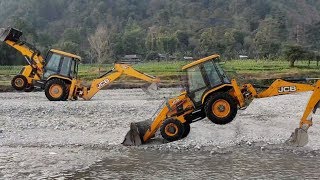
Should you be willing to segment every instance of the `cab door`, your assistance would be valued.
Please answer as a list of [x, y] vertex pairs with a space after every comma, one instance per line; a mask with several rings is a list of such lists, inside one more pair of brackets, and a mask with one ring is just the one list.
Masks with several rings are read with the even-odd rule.
[[202, 95], [207, 89], [208, 85], [205, 81], [204, 78], [205, 74], [204, 74], [202, 69], [203, 69], [201, 65], [197, 66], [195, 66], [188, 69], [187, 70], [187, 81], [188, 87], [187, 92], [188, 90], [188, 95], [193, 102], [194, 102], [195, 106], [201, 105], [201, 99]]

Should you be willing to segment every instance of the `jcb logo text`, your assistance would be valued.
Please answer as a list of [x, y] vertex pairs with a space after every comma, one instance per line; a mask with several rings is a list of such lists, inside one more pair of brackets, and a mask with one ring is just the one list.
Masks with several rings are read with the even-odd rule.
[[280, 87], [278, 90], [279, 93], [294, 92], [298, 91], [297, 90], [296, 86], [282, 86], [284, 87]]
[[100, 89], [104, 87], [105, 85], [109, 84], [110, 80], [108, 79], [106, 79], [104, 80], [98, 84], [98, 89]]

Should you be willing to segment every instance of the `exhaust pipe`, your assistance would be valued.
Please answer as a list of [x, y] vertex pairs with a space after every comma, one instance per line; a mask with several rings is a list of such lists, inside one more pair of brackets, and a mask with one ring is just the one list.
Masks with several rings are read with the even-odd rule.
[[11, 29], [10, 27], [6, 29], [2, 28], [0, 30], [0, 41], [4, 41], [2, 42], [9, 40], [14, 42], [18, 42], [23, 33], [20, 30], [12, 28]]

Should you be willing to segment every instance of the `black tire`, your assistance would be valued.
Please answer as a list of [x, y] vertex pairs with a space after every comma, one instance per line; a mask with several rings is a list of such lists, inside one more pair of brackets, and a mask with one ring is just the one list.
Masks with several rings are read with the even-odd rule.
[[183, 138], [187, 137], [190, 132], [190, 123], [185, 122], [184, 124], [183, 122], [184, 128], [184, 132], [181, 138]]
[[[51, 101], [66, 101], [68, 97], [68, 89], [66, 84], [63, 80], [54, 78], [48, 81], [45, 86], [45, 94], [47, 98]], [[55, 92], [53, 92], [54, 90], [58, 91], [55, 96]], [[56, 89], [53, 89], [54, 88]]]
[[24, 89], [25, 92], [31, 92], [35, 89], [33, 85], [29, 84], [27, 84], [27, 85]]
[[11, 80], [11, 84], [14, 89], [20, 91], [24, 90], [27, 85], [28, 84], [27, 79], [25, 76], [21, 75], [17, 75]]
[[[235, 117], [238, 109], [236, 101], [232, 96], [227, 93], [220, 92], [212, 95], [206, 100], [204, 109], [206, 115], [213, 123], [221, 125], [227, 124], [231, 122]], [[214, 110], [218, 110], [215, 113]], [[216, 103], [220, 103], [223, 105], [218, 104]], [[216, 107], [220, 107], [217, 109]]]
[[170, 119], [172, 118], [165, 120], [160, 129], [160, 132], [163, 138], [166, 140], [170, 142], [178, 140], [182, 138], [184, 131], [184, 125], [179, 121], [175, 119]]

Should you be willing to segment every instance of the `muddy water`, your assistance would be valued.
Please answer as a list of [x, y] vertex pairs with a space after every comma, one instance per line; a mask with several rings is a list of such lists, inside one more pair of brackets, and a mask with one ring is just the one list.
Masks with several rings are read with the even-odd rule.
[[246, 147], [237, 147], [229, 149], [225, 149], [220, 152], [196, 151], [181, 151], [177, 152], [169, 151], [149, 150], [133, 149], [117, 154], [113, 154], [103, 160], [98, 162], [86, 169], [66, 173], [55, 177], [65, 178], [69, 179], [80, 178], [89, 179], [93, 178], [104, 179], [214, 179], [249, 179], [247, 178], [257, 179], [316, 179], [320, 177], [320, 171], [318, 170], [320, 166], [320, 153], [314, 152], [296, 152], [289, 150], [269, 148], [253, 147], [244, 146]]

